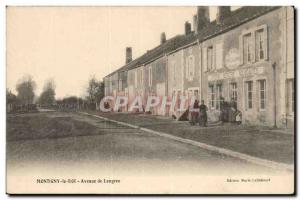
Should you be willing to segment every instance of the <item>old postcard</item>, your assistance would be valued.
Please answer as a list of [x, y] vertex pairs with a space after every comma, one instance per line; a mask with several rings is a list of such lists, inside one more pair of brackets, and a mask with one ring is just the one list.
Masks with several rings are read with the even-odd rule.
[[6, 6], [6, 161], [6, 190], [8, 194], [185, 194], [295, 194], [294, 163], [295, 113], [294, 6], [210, 6], [191, 6]]

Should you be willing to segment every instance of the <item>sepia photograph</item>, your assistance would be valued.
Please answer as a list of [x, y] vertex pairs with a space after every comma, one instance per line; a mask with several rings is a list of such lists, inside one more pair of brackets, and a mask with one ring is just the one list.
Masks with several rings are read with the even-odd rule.
[[170, 6], [27, 6], [9, 5], [5, 7], [6, 51], [6, 193], [10, 195], [21, 194], [81, 194], [116, 195], [295, 195], [295, 119], [296, 115], [295, 90], [295, 10], [295, 6], [210, 6], [204, 5]]

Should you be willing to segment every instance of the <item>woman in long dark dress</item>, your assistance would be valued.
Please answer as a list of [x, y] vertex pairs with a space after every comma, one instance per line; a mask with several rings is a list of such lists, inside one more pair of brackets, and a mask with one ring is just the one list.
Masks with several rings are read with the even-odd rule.
[[234, 122], [236, 121], [237, 109], [237, 104], [234, 100], [234, 98], [232, 98], [230, 103], [229, 106], [230, 106], [229, 113], [229, 120], [230, 122]]
[[199, 106], [199, 101], [197, 100], [196, 99], [193, 105], [193, 109], [195, 110], [192, 110], [191, 115], [191, 124], [194, 125], [197, 123], [198, 119], [199, 111], [198, 112]]
[[207, 107], [204, 103], [204, 100], [201, 100], [201, 105], [199, 107], [200, 112], [198, 113], [200, 113], [199, 120], [199, 125], [202, 126], [206, 127], [207, 125], [207, 112], [208, 108]]

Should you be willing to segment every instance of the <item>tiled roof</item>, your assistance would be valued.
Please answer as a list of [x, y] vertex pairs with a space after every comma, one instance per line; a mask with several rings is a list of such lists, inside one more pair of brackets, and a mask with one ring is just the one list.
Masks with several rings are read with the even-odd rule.
[[163, 44], [158, 46], [153, 49], [146, 52], [146, 53], [134, 60], [106, 76], [109, 76], [117, 72], [120, 72], [135, 68], [142, 65], [143, 64], [148, 62], [155, 58], [156, 58], [164, 54], [172, 51], [180, 47], [190, 43], [191, 41], [195, 41], [197, 39], [196, 35], [191, 33], [192, 34], [186, 35], [178, 35], [168, 40], [164, 43]]
[[230, 30], [240, 25], [256, 18], [260, 16], [276, 9], [281, 8], [278, 6], [247, 6], [236, 10], [232, 12], [230, 16], [225, 19], [224, 20], [222, 24], [217, 25], [215, 20], [212, 22], [197, 35], [201, 42], [217, 35]]
[[188, 35], [178, 35], [168, 40], [164, 43], [158, 46], [153, 49], [146, 52], [146, 53], [127, 64], [118, 69], [106, 76], [106, 77], [118, 72], [126, 71], [127, 70], [136, 68], [158, 57], [171, 52], [177, 49], [192, 43], [199, 39], [200, 42], [204, 41], [219, 34], [223, 33], [232, 29], [237, 26], [256, 18], [273, 10], [281, 8], [277, 6], [276, 7], [272, 6], [246, 6], [231, 12], [231, 15], [225, 19], [222, 24], [217, 25], [215, 20], [210, 23], [197, 34], [192, 33]]

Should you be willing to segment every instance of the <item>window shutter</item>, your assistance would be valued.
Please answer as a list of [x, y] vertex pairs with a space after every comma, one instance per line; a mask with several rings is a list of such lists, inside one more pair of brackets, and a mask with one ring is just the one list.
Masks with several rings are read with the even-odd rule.
[[213, 45], [212, 56], [213, 61], [212, 62], [212, 69], [215, 70], [216, 68], [216, 45]]
[[152, 86], [152, 66], [150, 66], [149, 69], [149, 86]]
[[255, 32], [251, 32], [250, 43], [250, 48], [251, 62], [254, 63], [255, 61]]
[[221, 69], [223, 66], [223, 43], [220, 43], [216, 44], [216, 69]]
[[243, 60], [243, 55], [244, 57], [243, 52], [243, 35], [240, 35], [239, 38], [239, 46], [240, 60], [240, 65], [243, 65], [244, 61]]
[[192, 77], [196, 76], [195, 75], [195, 58], [196, 57], [192, 56], [192, 67], [191, 65], [192, 69]]
[[264, 39], [263, 37], [264, 41], [264, 59], [267, 60], [268, 60], [268, 55], [269, 57], [268, 53], [268, 49], [269, 51], [268, 46], [268, 30], [267, 25], [264, 29], [263, 35]]
[[195, 63], [194, 65], [195, 60], [193, 55], [190, 55], [187, 59], [188, 73], [187, 77], [189, 81], [193, 80], [194, 74], [194, 73], [195, 69], [194, 71]]
[[134, 83], [136, 89], [137, 87], [137, 70], [135, 70], [134, 73]]
[[190, 69], [189, 64], [189, 57], [187, 57], [185, 61], [185, 66], [186, 74], [186, 78], [189, 79], [189, 67]]
[[202, 48], [199, 48], [199, 55], [198, 66], [200, 67], [197, 69], [201, 71], [199, 71], [199, 75], [200, 77], [202, 73], [201, 70], [203, 65], [202, 64], [202, 57], [201, 59], [202, 52]]
[[144, 71], [142, 66], [141, 73], [141, 85], [143, 88], [144, 84]]
[[149, 66], [148, 69], [148, 86], [151, 86], [150, 81], [150, 74], [151, 66]]
[[207, 49], [205, 46], [202, 51], [203, 52], [202, 56], [203, 55], [202, 59], [203, 61], [203, 72], [207, 72]]
[[172, 75], [173, 85], [175, 85], [176, 79], [176, 74], [177, 76], [176, 71], [176, 65], [174, 61], [172, 64], [172, 70], [173, 74]]

